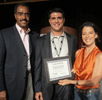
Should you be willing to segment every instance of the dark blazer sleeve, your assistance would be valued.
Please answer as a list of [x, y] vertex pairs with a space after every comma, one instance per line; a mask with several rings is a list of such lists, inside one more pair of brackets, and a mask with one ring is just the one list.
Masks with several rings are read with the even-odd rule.
[[[33, 83], [34, 83], [34, 75], [35, 63], [35, 51], [37, 39], [41, 36], [36, 32], [34, 31], [33, 30], [31, 36], [30, 34], [32, 48], [31, 59], [30, 57], [31, 62], [31, 66], [32, 78]], [[34, 85], [35, 84], [33, 84], [33, 85]]]
[[76, 36], [72, 36], [73, 40], [73, 45], [72, 58], [72, 64], [74, 64], [75, 58], [75, 53], [78, 49], [78, 40]]
[[35, 66], [34, 79], [34, 87], [35, 93], [40, 92], [41, 92], [41, 75], [42, 73], [41, 74], [42, 70], [41, 67], [42, 69], [42, 64], [41, 53], [41, 48], [40, 44], [41, 46], [40, 40], [41, 39], [37, 40], [35, 54]]
[[0, 30], [0, 92], [5, 90], [5, 86], [4, 77], [4, 70], [5, 58], [6, 52], [4, 40], [2, 34]]

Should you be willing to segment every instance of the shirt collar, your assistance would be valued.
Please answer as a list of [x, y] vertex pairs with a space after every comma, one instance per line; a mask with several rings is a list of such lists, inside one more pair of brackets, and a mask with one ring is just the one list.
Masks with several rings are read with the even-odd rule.
[[19, 34], [23, 33], [28, 34], [31, 30], [29, 27], [26, 32], [26, 33], [24, 31], [21, 27], [17, 25], [17, 24], [16, 22], [16, 27], [19, 33]]
[[[53, 35], [52, 32], [50, 32], [51, 40], [54, 38], [55, 38], [57, 37]], [[58, 38], [62, 36], [65, 38], [66, 38], [66, 35], [63, 31], [63, 34], [61, 36], [57, 36]]]

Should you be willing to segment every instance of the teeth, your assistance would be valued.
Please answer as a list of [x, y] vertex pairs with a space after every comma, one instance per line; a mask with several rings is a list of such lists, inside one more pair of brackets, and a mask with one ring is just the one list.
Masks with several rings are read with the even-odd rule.
[[54, 25], [57, 26], [58, 26], [58, 24]]
[[88, 40], [84, 40], [88, 42], [89, 40], [90, 42], [90, 39], [86, 39]]

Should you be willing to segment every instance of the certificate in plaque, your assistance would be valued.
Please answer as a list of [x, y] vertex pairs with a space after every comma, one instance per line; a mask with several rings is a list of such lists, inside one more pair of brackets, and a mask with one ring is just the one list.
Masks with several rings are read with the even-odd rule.
[[71, 62], [69, 57], [68, 56], [66, 57], [54, 58], [48, 59], [44, 59], [45, 69], [46, 79], [48, 84], [59, 83], [57, 82], [62, 79], [66, 79], [69, 78], [67, 79], [73, 78], [73, 76], [71, 72], [72, 66]]

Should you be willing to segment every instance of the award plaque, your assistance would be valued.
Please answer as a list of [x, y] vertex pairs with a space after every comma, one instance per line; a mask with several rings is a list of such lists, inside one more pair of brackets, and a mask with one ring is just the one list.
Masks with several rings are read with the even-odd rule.
[[58, 83], [59, 80], [66, 79], [73, 79], [73, 74], [71, 73], [72, 65], [70, 58], [67, 56], [66, 57], [52, 58], [48, 59], [44, 59], [44, 63], [45, 67], [44, 65], [45, 69], [46, 79], [48, 84]]

